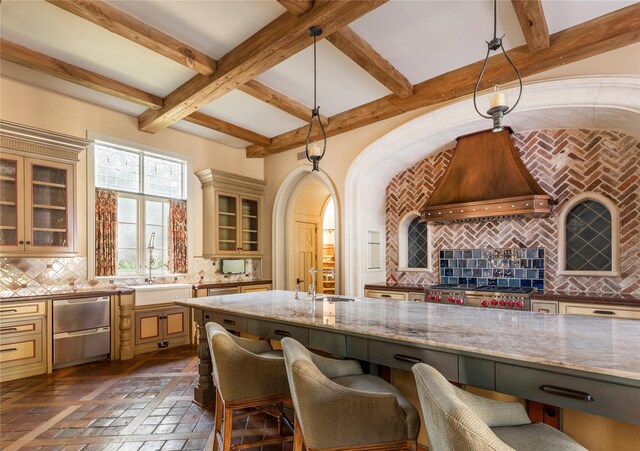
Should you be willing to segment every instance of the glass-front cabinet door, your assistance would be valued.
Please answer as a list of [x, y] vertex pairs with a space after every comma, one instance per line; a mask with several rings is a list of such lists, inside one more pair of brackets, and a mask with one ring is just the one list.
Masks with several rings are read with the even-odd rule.
[[217, 198], [217, 245], [219, 253], [237, 253], [239, 249], [238, 242], [238, 221], [237, 206], [238, 200], [237, 196], [226, 194], [218, 193]]
[[4, 252], [24, 251], [24, 203], [22, 200], [24, 193], [23, 167], [24, 163], [24, 158], [20, 156], [15, 156], [4, 152], [0, 158], [0, 246]]
[[259, 248], [259, 202], [257, 199], [241, 198], [242, 210], [242, 233], [241, 250], [244, 252], [258, 252]]
[[73, 165], [42, 160], [26, 158], [25, 163], [25, 236], [25, 247], [26, 251], [51, 252], [66, 252], [73, 251], [74, 236], [73, 221], [73, 190], [74, 170]]

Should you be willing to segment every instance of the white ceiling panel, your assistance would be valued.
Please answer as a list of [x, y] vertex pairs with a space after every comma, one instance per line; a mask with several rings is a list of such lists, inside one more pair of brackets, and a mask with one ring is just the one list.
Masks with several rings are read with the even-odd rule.
[[286, 11], [277, 1], [244, 0], [226, 1], [221, 0], [195, 1], [188, 0], [174, 1], [140, 0], [134, 1], [108, 0], [114, 7], [166, 33], [214, 58], [218, 59]]
[[40, 87], [72, 97], [76, 98], [123, 113], [133, 116], [138, 116], [147, 109], [145, 107], [107, 94], [102, 93], [68, 81], [53, 77], [41, 72], [33, 70], [2, 59], [0, 67], [0, 74], [4, 77], [8, 77], [36, 86]]
[[550, 33], [555, 33], [578, 24], [636, 3], [635, 1], [606, 0], [543, 0], [542, 2], [548, 27]]
[[199, 110], [201, 112], [269, 137], [274, 136], [307, 124], [306, 122], [238, 90], [234, 90], [212, 102]]
[[192, 123], [184, 121], [179, 121], [170, 126], [171, 128], [209, 139], [216, 142], [232, 147], [242, 149], [252, 144], [252, 143], [227, 135], [205, 127]]
[[0, 6], [2, 18], [1, 25], [2, 38], [33, 50], [114, 79], [162, 97], [171, 92], [195, 74], [192, 70], [72, 14], [43, 1], [28, 1], [4, 0]]
[[[487, 46], [485, 42], [493, 38], [493, 4], [492, 0], [442, 1], [403, 1], [395, 0], [385, 4], [354, 22], [351, 27], [377, 50], [382, 55], [414, 84], [482, 59], [486, 56]], [[504, 45], [507, 49], [526, 43], [510, 1], [500, 0], [498, 4], [498, 36], [505, 34]]]
[[[317, 101], [321, 112], [330, 116], [388, 95], [390, 91], [327, 41], [323, 39], [317, 43], [318, 93]], [[257, 79], [270, 87], [311, 107], [313, 103], [313, 48], [311, 46], [257, 77]]]

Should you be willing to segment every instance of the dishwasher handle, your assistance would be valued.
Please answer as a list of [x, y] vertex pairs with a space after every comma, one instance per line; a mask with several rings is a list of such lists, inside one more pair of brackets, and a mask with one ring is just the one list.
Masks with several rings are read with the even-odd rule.
[[89, 303], [94, 303], [109, 302], [110, 300], [109, 296], [105, 296], [101, 297], [89, 298], [84, 298], [64, 300], [53, 300], [54, 305], [69, 305]]

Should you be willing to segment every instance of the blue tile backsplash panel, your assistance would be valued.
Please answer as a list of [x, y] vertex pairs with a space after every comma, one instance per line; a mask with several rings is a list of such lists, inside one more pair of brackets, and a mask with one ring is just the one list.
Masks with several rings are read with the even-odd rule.
[[467, 250], [445, 249], [439, 251], [439, 265], [440, 283], [447, 284], [457, 284], [465, 286], [474, 286], [489, 285], [509, 287], [530, 287], [540, 291], [544, 291], [545, 269], [544, 259], [545, 253], [543, 248], [521, 248], [517, 249], [481, 249]]

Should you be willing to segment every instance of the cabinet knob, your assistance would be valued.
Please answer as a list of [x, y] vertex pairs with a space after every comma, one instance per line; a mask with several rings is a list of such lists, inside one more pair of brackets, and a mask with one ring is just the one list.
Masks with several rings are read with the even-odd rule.
[[26, 241], [26, 244], [29, 245], [31, 244], [31, 241]]
[[24, 244], [24, 241], [20, 240], [22, 241], [19, 241], [19, 244], [22, 245]]

